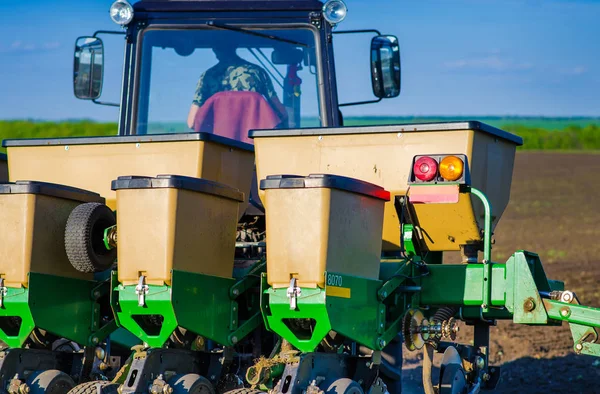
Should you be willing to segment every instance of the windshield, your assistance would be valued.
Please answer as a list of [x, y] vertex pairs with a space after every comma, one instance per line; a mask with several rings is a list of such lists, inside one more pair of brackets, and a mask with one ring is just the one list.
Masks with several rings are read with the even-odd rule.
[[241, 28], [224, 25], [195, 30], [173, 29], [149, 29], [143, 34], [136, 130], [136, 134], [208, 132], [251, 143], [247, 136], [249, 129], [277, 129], [320, 126], [319, 109], [319, 87], [316, 63], [315, 34], [310, 28], [278, 29]]

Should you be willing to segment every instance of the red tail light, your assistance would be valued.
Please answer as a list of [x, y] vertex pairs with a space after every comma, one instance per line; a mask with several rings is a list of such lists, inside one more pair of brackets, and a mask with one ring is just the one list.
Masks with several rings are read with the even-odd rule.
[[422, 181], [432, 181], [437, 174], [438, 168], [438, 163], [434, 159], [430, 157], [425, 156], [419, 158], [416, 160], [413, 168], [413, 172], [416, 177], [417, 178]]

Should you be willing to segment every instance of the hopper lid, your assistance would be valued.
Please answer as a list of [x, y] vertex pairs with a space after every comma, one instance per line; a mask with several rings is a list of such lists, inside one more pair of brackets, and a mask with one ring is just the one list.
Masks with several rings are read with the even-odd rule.
[[31, 181], [17, 181], [13, 183], [0, 183], [0, 194], [33, 194], [42, 195], [72, 200], [80, 202], [95, 202], [104, 203], [106, 200], [97, 193], [86, 190], [64, 185], [45, 182]]
[[323, 174], [311, 174], [307, 177], [292, 175], [274, 175], [268, 176], [259, 183], [262, 190], [269, 189], [286, 189], [309, 188], [329, 188], [341, 190], [364, 195], [386, 201], [390, 201], [390, 193], [381, 187], [377, 185], [356, 179], [337, 175]]
[[145, 189], [170, 188], [193, 191], [230, 199], [240, 202], [244, 202], [244, 194], [237, 189], [231, 187], [224, 184], [204, 179], [178, 175], [158, 175], [157, 177], [135, 176], [120, 176], [117, 180], [113, 180], [111, 186], [112, 190], [135, 189]]

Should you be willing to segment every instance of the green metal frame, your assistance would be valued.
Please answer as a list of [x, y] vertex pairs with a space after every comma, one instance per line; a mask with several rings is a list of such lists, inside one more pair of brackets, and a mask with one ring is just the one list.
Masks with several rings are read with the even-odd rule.
[[[284, 338], [304, 353], [313, 351], [332, 329], [350, 339], [375, 350], [381, 350], [395, 337], [401, 328], [401, 318], [408, 295], [397, 293], [398, 287], [404, 283], [412, 270], [412, 265], [404, 261], [388, 281], [368, 279], [332, 272], [325, 272], [325, 278], [333, 275], [340, 286], [330, 286], [326, 284], [324, 288], [302, 288], [302, 292], [298, 299], [296, 309], [290, 309], [290, 302], [287, 296], [287, 288], [274, 289], [268, 286], [265, 275], [263, 274], [261, 307], [266, 327]], [[294, 319], [314, 319], [315, 323], [309, 336], [292, 329]], [[404, 300], [399, 303], [397, 297]]]
[[[512, 319], [515, 323], [535, 325], [560, 325], [562, 321], [569, 322], [577, 353], [600, 356], [600, 343], [597, 329], [600, 325], [600, 309], [586, 307], [573, 303], [566, 303], [548, 298], [551, 292], [564, 291], [564, 283], [547, 279], [538, 254], [524, 251], [515, 252], [505, 263], [495, 263], [491, 261], [492, 209], [487, 197], [476, 188], [466, 187], [461, 192], [470, 193], [481, 200], [485, 209], [484, 239], [484, 258], [481, 263], [461, 264], [427, 264], [424, 275], [422, 267], [425, 263], [417, 254], [411, 225], [403, 224], [402, 235], [408, 259], [398, 260], [393, 265], [391, 260], [382, 261], [381, 280], [374, 280], [325, 271], [325, 288], [302, 288], [295, 309], [291, 309], [286, 287], [277, 289], [269, 287], [263, 275], [261, 307], [266, 326], [304, 352], [313, 352], [331, 330], [374, 350], [381, 350], [401, 329], [401, 318], [408, 307], [427, 309], [450, 305], [460, 307], [460, 319], [488, 324], [497, 319]], [[315, 319], [311, 334], [303, 332], [293, 324], [293, 319]], [[336, 286], [327, 285], [330, 274], [336, 277]], [[403, 285], [413, 286], [413, 293], [406, 292]]]
[[116, 329], [116, 323], [112, 321], [101, 327], [99, 298], [108, 293], [110, 287], [109, 282], [97, 282], [37, 273], [29, 273], [29, 279], [28, 288], [7, 288], [2, 308], [0, 308], [0, 318], [21, 318], [21, 323], [17, 333], [0, 329], [0, 339], [12, 348], [21, 348], [35, 327], [39, 328], [82, 345], [90, 346], [98, 344], [102, 341]]
[[[135, 285], [129, 286], [123, 286], [118, 281], [117, 272], [113, 270], [111, 284], [111, 305], [116, 322], [119, 327], [122, 327], [151, 347], [161, 347], [177, 327], [177, 322], [171, 300], [171, 287], [165, 285], [161, 286], [149, 285], [149, 290], [145, 297], [145, 306], [138, 306], [138, 295], [136, 294]], [[148, 331], [138, 319], [149, 315], [162, 317], [162, 322], [157, 333], [153, 331]]]
[[[148, 285], [149, 290], [145, 297], [145, 305], [140, 307], [134, 285], [124, 286], [118, 282], [117, 272], [113, 272], [111, 305], [118, 325], [126, 329], [145, 343], [152, 347], [162, 347], [178, 326], [225, 346], [233, 346], [258, 327], [261, 322], [258, 291], [261, 273], [265, 271], [265, 263], [261, 262], [239, 279], [221, 277], [173, 270], [171, 285]], [[164, 319], [158, 331], [145, 330], [139, 316], [158, 315]]]

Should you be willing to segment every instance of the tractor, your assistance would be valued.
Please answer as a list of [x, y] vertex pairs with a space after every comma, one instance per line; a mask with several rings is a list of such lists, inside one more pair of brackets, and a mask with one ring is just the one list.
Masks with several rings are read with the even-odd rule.
[[[343, 1], [285, 0], [142, 0], [132, 4], [118, 0], [110, 7], [110, 16], [123, 30], [103, 31], [75, 40], [73, 91], [77, 98], [120, 108], [117, 136], [6, 140], [10, 181], [0, 184], [0, 209], [4, 211], [0, 234], [16, 247], [0, 254], [0, 338], [7, 346], [0, 355], [1, 389], [13, 394], [35, 391], [56, 393], [247, 394], [396, 394], [402, 391], [402, 350], [423, 351], [423, 386], [426, 393], [460, 393], [494, 389], [500, 377], [500, 367], [489, 365], [490, 327], [502, 318], [529, 325], [570, 325], [576, 354], [600, 355], [600, 310], [579, 305], [579, 298], [559, 281], [547, 279], [538, 254], [518, 250], [504, 263], [492, 259], [492, 234], [509, 201], [516, 148], [524, 143], [520, 137], [476, 121], [378, 126], [344, 127], [341, 108], [378, 102], [401, 94], [399, 39], [375, 30], [338, 30], [348, 11]], [[370, 35], [369, 61], [374, 99], [339, 103], [333, 46], [338, 34]], [[119, 104], [102, 100], [105, 34], [124, 37], [123, 77]], [[472, 344], [455, 343], [460, 320], [475, 328]], [[461, 252], [461, 264], [444, 263], [444, 252]], [[433, 357], [443, 354], [439, 377], [432, 377]]]

